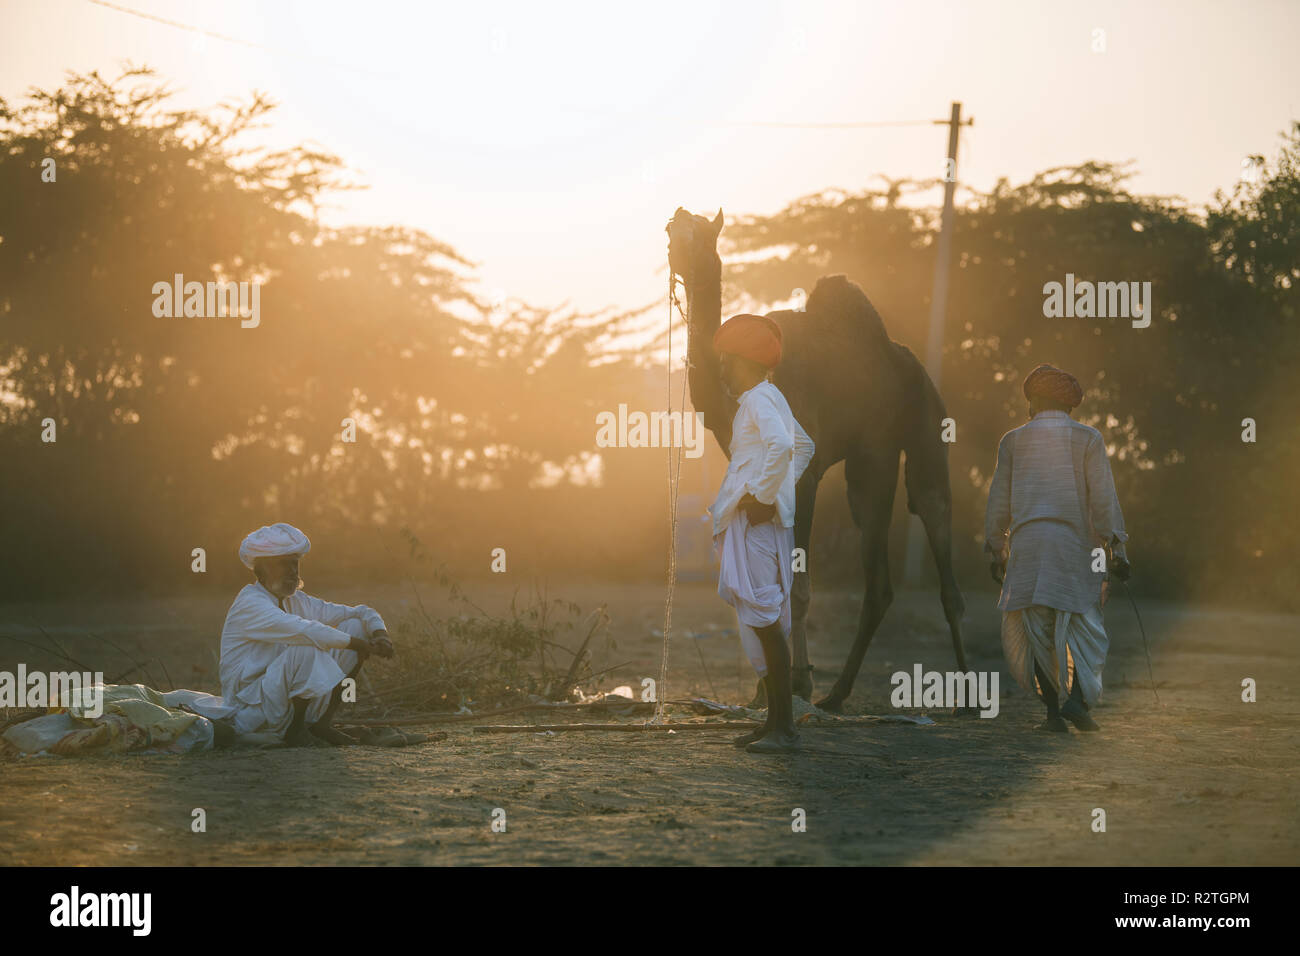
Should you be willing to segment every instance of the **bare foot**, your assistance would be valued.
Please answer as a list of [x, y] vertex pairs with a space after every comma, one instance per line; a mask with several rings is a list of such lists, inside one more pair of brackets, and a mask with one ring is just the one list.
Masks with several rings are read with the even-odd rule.
[[358, 744], [358, 740], [351, 736], [338, 730], [329, 724], [318, 723], [311, 726], [310, 733], [320, 739], [333, 746], [349, 746]]
[[751, 753], [768, 754], [774, 754], [795, 752], [801, 749], [802, 741], [798, 733], [781, 732], [777, 731], [768, 734], [761, 739], [746, 746], [746, 751]]
[[285, 746], [294, 747], [311, 746], [313, 743], [313, 737], [308, 729], [305, 725], [299, 724], [291, 727], [286, 733], [284, 739]]

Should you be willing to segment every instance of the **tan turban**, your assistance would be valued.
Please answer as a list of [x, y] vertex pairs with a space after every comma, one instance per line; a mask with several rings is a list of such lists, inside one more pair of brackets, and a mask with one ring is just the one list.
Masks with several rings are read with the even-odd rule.
[[1083, 397], [1083, 391], [1077, 379], [1069, 373], [1047, 364], [1042, 364], [1032, 370], [1024, 380], [1023, 389], [1026, 399], [1031, 399], [1037, 396], [1065, 406], [1070, 409], [1079, 405]]
[[734, 354], [754, 361], [770, 369], [778, 366], [782, 355], [782, 333], [775, 321], [765, 316], [750, 314], [737, 314], [721, 325], [714, 335], [713, 344], [716, 351]]
[[239, 558], [248, 568], [252, 569], [256, 558], [289, 555], [304, 555], [309, 552], [311, 545], [306, 535], [288, 523], [278, 523], [260, 528], [246, 537], [241, 544], [239, 550]]

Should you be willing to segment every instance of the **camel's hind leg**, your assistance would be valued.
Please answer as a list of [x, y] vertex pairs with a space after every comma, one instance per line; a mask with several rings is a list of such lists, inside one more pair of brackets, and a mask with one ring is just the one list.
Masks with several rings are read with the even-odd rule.
[[[954, 653], [959, 671], [966, 672], [968, 668], [962, 640], [961, 623], [964, 612], [964, 600], [957, 584], [952, 565], [951, 512], [950, 499], [944, 491], [920, 493], [910, 503], [923, 522], [940, 581], [941, 601], [949, 628]], [[979, 712], [974, 706], [954, 708], [954, 714], [973, 715]]]
[[829, 695], [816, 705], [823, 709], [838, 713], [850, 693], [872, 638], [893, 598], [888, 562], [888, 532], [898, 476], [898, 451], [890, 455], [864, 454], [846, 460], [846, 477], [851, 514], [861, 533], [860, 550], [865, 588], [854, 645]]
[[923, 492], [910, 503], [923, 522], [940, 581], [941, 601], [949, 628], [954, 653], [959, 670], [965, 672], [967, 667], [961, 632], [961, 623], [965, 608], [964, 599], [958, 586], [952, 563], [951, 503], [947, 495], [940, 492]]

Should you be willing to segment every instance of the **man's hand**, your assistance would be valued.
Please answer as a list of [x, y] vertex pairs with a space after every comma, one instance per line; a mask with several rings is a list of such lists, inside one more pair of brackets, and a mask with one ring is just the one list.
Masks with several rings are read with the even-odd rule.
[[1127, 582], [1131, 573], [1131, 568], [1129, 563], [1125, 557], [1113, 557], [1109, 565], [1109, 574], [1123, 582]]
[[395, 650], [387, 631], [382, 628], [373, 632], [370, 636], [370, 640], [371, 648], [377, 656], [387, 659], [394, 656]]
[[751, 525], [759, 525], [771, 521], [776, 515], [776, 504], [765, 504], [759, 501], [751, 494], [746, 493], [737, 506], [746, 513]]

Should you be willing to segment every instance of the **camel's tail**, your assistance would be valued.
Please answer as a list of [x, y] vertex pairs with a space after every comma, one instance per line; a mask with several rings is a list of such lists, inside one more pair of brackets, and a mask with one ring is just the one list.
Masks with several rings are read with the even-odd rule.
[[904, 423], [903, 448], [905, 455], [905, 485], [908, 497], [908, 511], [922, 515], [927, 506], [951, 512], [951, 490], [948, 465], [948, 444], [942, 440], [943, 421], [947, 416], [943, 401], [926, 370], [909, 348], [892, 342], [896, 363], [904, 382], [905, 407], [908, 413]]

